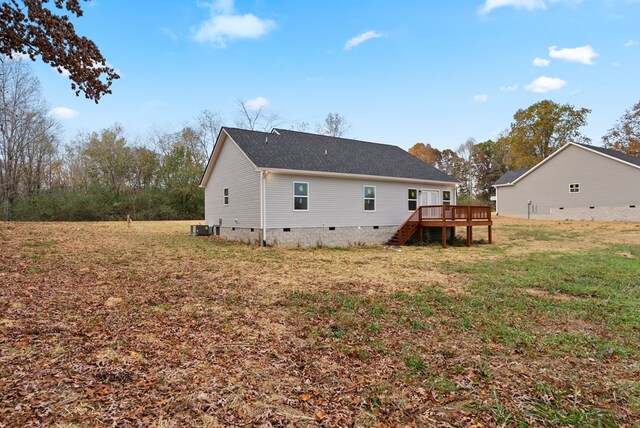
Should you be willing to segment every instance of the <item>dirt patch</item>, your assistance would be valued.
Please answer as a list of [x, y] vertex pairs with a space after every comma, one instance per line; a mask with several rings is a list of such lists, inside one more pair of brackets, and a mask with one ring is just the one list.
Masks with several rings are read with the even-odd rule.
[[568, 301], [577, 299], [577, 297], [561, 293], [553, 294], [545, 290], [534, 288], [529, 288], [524, 291], [529, 295], [537, 297], [544, 298], [551, 300], [562, 301]]

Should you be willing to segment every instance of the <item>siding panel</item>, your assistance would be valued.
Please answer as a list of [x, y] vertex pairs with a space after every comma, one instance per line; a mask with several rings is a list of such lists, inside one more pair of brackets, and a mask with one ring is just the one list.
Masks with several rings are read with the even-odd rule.
[[[450, 190], [454, 193], [455, 185], [429, 185], [422, 183], [403, 183], [373, 180], [351, 179], [270, 173], [266, 178], [267, 228], [380, 226], [394, 226], [402, 224], [409, 217], [407, 194], [409, 188], [441, 190]], [[309, 182], [309, 211], [293, 211], [293, 181]], [[363, 190], [364, 185], [376, 185], [376, 212], [364, 211]]]
[[[211, 225], [218, 225], [219, 219], [222, 218], [222, 225], [229, 227], [260, 228], [260, 174], [235, 143], [228, 137], [224, 136], [224, 140], [219, 141], [218, 144], [223, 144], [221, 150], [205, 188], [205, 223]], [[229, 188], [229, 206], [223, 206], [223, 188]]]

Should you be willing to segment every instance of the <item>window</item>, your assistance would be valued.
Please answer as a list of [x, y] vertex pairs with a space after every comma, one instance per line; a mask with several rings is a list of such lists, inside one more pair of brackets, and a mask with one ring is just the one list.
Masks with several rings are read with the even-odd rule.
[[224, 188], [223, 193], [223, 204], [226, 205], [224, 206], [229, 205], [229, 188]]
[[375, 205], [376, 187], [374, 186], [364, 186], [364, 210], [367, 211], [375, 211]]
[[294, 189], [293, 193], [294, 203], [294, 211], [308, 211], [308, 207], [309, 187], [308, 183], [304, 182], [294, 182]]
[[408, 189], [408, 210], [411, 211], [415, 211], [417, 208], [417, 202], [418, 194], [417, 189]]
[[442, 191], [442, 201], [443, 205], [451, 205], [451, 191], [444, 190], [446, 191]]
[[572, 193], [579, 193], [580, 191], [580, 184], [578, 183], [574, 183], [569, 185], [569, 192]]

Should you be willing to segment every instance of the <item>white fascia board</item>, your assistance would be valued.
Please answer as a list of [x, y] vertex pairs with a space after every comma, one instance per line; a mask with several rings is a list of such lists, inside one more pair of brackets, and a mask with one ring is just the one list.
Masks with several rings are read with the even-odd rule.
[[428, 184], [433, 184], [446, 185], [452, 187], [456, 187], [460, 185], [459, 183], [442, 181], [407, 178], [369, 175], [357, 174], [340, 173], [317, 171], [299, 170], [276, 168], [266, 168], [262, 167], [256, 169], [259, 171], [267, 171], [274, 174], [306, 175], [309, 176], [330, 177], [350, 179], [360, 179], [410, 183], [413, 182], [418, 182]]

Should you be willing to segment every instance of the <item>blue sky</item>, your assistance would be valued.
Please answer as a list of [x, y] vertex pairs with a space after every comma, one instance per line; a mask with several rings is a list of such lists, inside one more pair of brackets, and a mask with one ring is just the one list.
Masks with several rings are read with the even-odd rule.
[[342, 114], [352, 123], [350, 137], [410, 147], [420, 140], [442, 149], [456, 147], [470, 137], [482, 142], [507, 129], [516, 110], [545, 99], [593, 109], [584, 132], [596, 143], [625, 111], [640, 99], [640, 0], [411, 0], [289, 1], [281, 0], [155, 1], [93, 0], [76, 26], [79, 32], [94, 40], [110, 63], [120, 71], [122, 78], [113, 85], [113, 93], [97, 104], [72, 94], [67, 79], [41, 63], [34, 66], [49, 104], [59, 116], [65, 130], [65, 142], [82, 130], [94, 131], [119, 121], [131, 138], [143, 142], [149, 129], [175, 130], [192, 120], [203, 108], [220, 113], [227, 125], [235, 125], [238, 100], [268, 103], [266, 109], [279, 114], [286, 129], [302, 121], [316, 126], [330, 111]]

